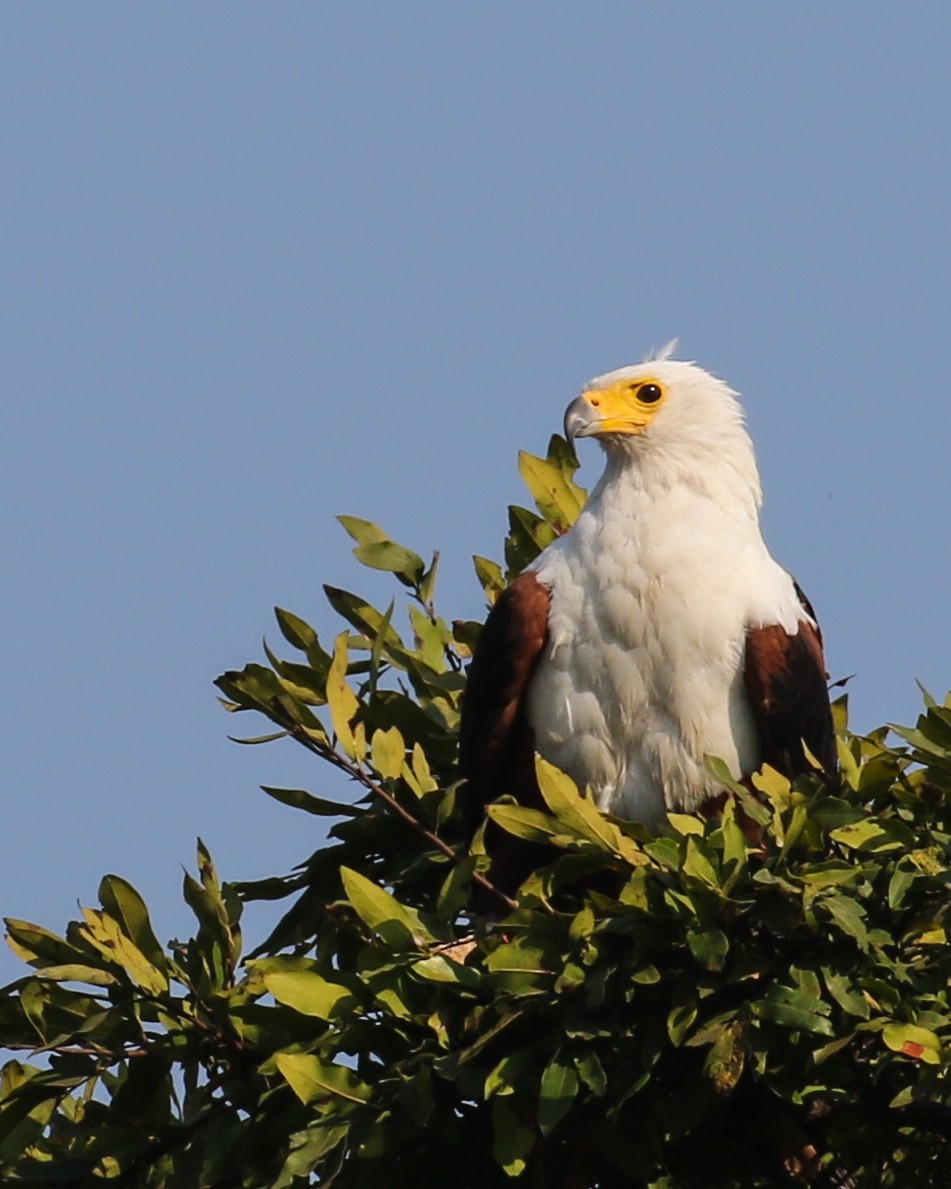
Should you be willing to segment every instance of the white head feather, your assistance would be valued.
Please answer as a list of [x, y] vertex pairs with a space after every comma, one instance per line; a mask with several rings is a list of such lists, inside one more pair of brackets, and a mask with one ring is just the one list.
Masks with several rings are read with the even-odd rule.
[[705, 486], [715, 499], [728, 494], [748, 508], [758, 509], [761, 503], [761, 486], [753, 449], [737, 393], [724, 382], [692, 362], [663, 358], [623, 367], [597, 377], [584, 387], [587, 393], [652, 379], [666, 388], [666, 397], [647, 426], [640, 433], [603, 435], [599, 440], [610, 459], [606, 473], [633, 466], [645, 481], [664, 484], [683, 483], [695, 487]]

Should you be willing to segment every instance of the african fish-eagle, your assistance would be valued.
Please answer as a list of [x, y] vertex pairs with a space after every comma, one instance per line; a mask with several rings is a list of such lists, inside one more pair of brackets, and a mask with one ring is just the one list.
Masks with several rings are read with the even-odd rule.
[[[600, 375], [567, 407], [564, 424], [567, 439], [597, 437], [607, 457], [604, 471], [572, 529], [556, 540], [500, 595], [487, 618], [468, 673], [460, 736], [460, 765], [480, 806], [507, 792], [523, 804], [543, 807], [535, 777], [534, 751], [569, 774], [607, 812], [657, 829], [668, 811], [698, 812], [724, 793], [704, 761], [719, 756], [738, 780], [767, 762], [790, 777], [810, 767], [803, 744], [827, 772], [835, 769], [836, 753], [820, 632], [811, 606], [790, 574], [772, 558], [760, 529], [761, 484], [737, 393], [693, 363], [662, 357]], [[498, 854], [492, 871], [496, 884], [511, 892], [526, 874], [523, 859]]]

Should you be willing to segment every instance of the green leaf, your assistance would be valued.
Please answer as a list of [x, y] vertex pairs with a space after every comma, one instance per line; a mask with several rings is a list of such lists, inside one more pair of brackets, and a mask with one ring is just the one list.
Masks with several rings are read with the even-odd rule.
[[388, 540], [386, 533], [375, 524], [364, 519], [346, 515], [339, 515], [335, 518], [358, 545], [375, 544]]
[[289, 1052], [276, 1054], [274, 1060], [278, 1069], [296, 1095], [306, 1104], [337, 1098], [361, 1105], [370, 1102], [372, 1089], [350, 1069], [344, 1066], [325, 1062], [315, 1055], [311, 1054]]
[[603, 1065], [594, 1049], [574, 1054], [574, 1060], [575, 1066], [582, 1081], [596, 1096], [601, 1097], [606, 1093], [608, 1084], [606, 1074]]
[[559, 1051], [552, 1059], [544, 1071], [541, 1078], [538, 1108], [538, 1118], [539, 1128], [543, 1136], [548, 1136], [564, 1117], [578, 1093], [579, 1079], [576, 1069]]
[[550, 939], [530, 935], [517, 937], [500, 945], [486, 956], [485, 965], [492, 978], [493, 985], [518, 995], [531, 995], [553, 987], [555, 979], [554, 971], [563, 965], [563, 956], [554, 942]]
[[433, 551], [430, 565], [420, 580], [419, 585], [418, 596], [425, 605], [431, 606], [435, 596], [436, 577], [438, 570], [440, 555], [438, 551]]
[[622, 834], [620, 830], [600, 812], [593, 802], [581, 796], [576, 786], [569, 776], [542, 758], [536, 756], [536, 772], [541, 793], [552, 814], [567, 825], [571, 832], [594, 843], [601, 848], [619, 855], [633, 863], [643, 863], [643, 858], [634, 842]]
[[734, 1089], [742, 1074], [745, 1063], [745, 1026], [741, 1020], [734, 1020], [723, 1028], [711, 1047], [704, 1064], [704, 1073], [711, 1079], [718, 1094], [727, 1095]]
[[263, 975], [264, 985], [277, 1001], [305, 1015], [314, 1016], [328, 1021], [351, 1009], [356, 1003], [354, 996], [346, 986], [328, 980], [316, 972], [306, 971], [272, 971]]
[[445, 651], [452, 638], [451, 630], [444, 620], [438, 617], [434, 620], [420, 608], [410, 605], [407, 610], [413, 631], [417, 657], [435, 673], [440, 673], [446, 670]]
[[145, 902], [133, 886], [117, 875], [106, 875], [99, 885], [99, 897], [103, 908], [119, 925], [123, 932], [155, 967], [164, 974], [166, 967], [164, 952], [153, 931]]
[[491, 1108], [493, 1141], [492, 1146], [493, 1157], [508, 1177], [519, 1177], [526, 1169], [528, 1157], [532, 1150], [535, 1140], [532, 1128], [522, 1121], [513, 1095], [494, 1095]]
[[421, 1129], [429, 1123], [436, 1104], [430, 1071], [425, 1065], [420, 1071], [402, 1084], [399, 1093], [400, 1103], [414, 1124]]
[[305, 653], [310, 664], [316, 672], [325, 676], [331, 660], [330, 656], [321, 646], [316, 632], [307, 622], [290, 612], [280, 608], [275, 608], [274, 613], [283, 636], [292, 646]]
[[697, 997], [693, 988], [688, 985], [680, 984], [673, 989], [671, 997], [671, 1007], [667, 1016], [667, 1033], [674, 1047], [681, 1047], [696, 1019], [698, 1011]]
[[480, 977], [477, 970], [454, 961], [442, 954], [436, 954], [412, 964], [412, 970], [414, 975], [429, 982], [458, 985], [464, 987], [474, 987], [479, 985]]
[[48, 965], [55, 966], [89, 962], [89, 953], [75, 947], [62, 938], [42, 927], [29, 922], [12, 918], [3, 918], [7, 931], [6, 940], [11, 950], [20, 958], [31, 965], [41, 967]]
[[389, 946], [398, 951], [404, 951], [410, 947], [418, 947], [434, 938], [421, 925], [418, 915], [395, 899], [391, 894], [358, 872], [346, 867], [340, 867], [340, 875], [349, 901], [359, 917], [370, 928]]
[[303, 1131], [290, 1136], [290, 1148], [279, 1175], [270, 1189], [293, 1189], [302, 1183], [299, 1178], [306, 1178], [305, 1185], [310, 1179], [310, 1175], [321, 1161], [335, 1150], [348, 1135], [348, 1126], [322, 1120]]
[[752, 1013], [760, 1019], [771, 1021], [786, 1028], [828, 1035], [832, 1034], [831, 1024], [827, 1018], [830, 1008], [825, 1002], [802, 991], [780, 986], [771, 988], [764, 999], [754, 1002], [751, 1006]]
[[522, 572], [557, 536], [555, 529], [541, 517], [521, 507], [511, 505], [508, 510], [509, 518], [509, 533], [505, 541], [504, 550], [505, 560], [509, 579]]
[[826, 895], [817, 903], [826, 910], [841, 930], [855, 939], [862, 949], [867, 949], [869, 943], [868, 931], [863, 918], [864, 914], [862, 909], [857, 902], [840, 895]]
[[688, 945], [696, 960], [706, 969], [712, 971], [718, 971], [723, 968], [729, 951], [729, 940], [726, 934], [720, 929], [711, 927], [704, 929], [693, 929], [688, 931], [687, 936]]
[[383, 649], [390, 660], [399, 666], [405, 668], [405, 662], [398, 659], [404, 650], [402, 642], [397, 632], [391, 626], [389, 613], [381, 614], [361, 598], [347, 591], [325, 584], [323, 588], [326, 596], [334, 610], [369, 640], [382, 640]]
[[894, 910], [900, 907], [906, 894], [911, 887], [917, 876], [916, 872], [907, 869], [899, 864], [895, 868], [888, 885], [888, 903], [890, 908]]
[[514, 1094], [525, 1082], [533, 1061], [533, 1054], [523, 1048], [505, 1054], [486, 1077], [484, 1085], [484, 1096], [486, 1100], [497, 1094], [502, 1096]]
[[720, 885], [720, 879], [712, 852], [703, 840], [693, 835], [688, 835], [686, 839], [686, 848], [681, 870], [684, 875], [697, 880], [709, 887], [718, 889]]
[[364, 811], [354, 806], [325, 799], [314, 795], [304, 790], [280, 788], [269, 786], [260, 786], [267, 795], [283, 804], [316, 816], [338, 816], [354, 818], [360, 817]]
[[823, 978], [829, 992], [841, 1008], [848, 1014], [864, 1019], [869, 1019], [870, 1010], [868, 1001], [861, 991], [855, 988], [847, 974], [836, 972], [827, 968], [822, 969]]
[[291, 692], [272, 669], [256, 664], [250, 664], [240, 671], [229, 671], [217, 678], [215, 683], [237, 708], [244, 710], [257, 710], [285, 729], [290, 725], [299, 724], [309, 730], [321, 730], [319, 721], [309, 708]]
[[37, 977], [57, 982], [81, 982], [96, 986], [113, 986], [118, 984], [119, 980], [115, 975], [104, 969], [84, 964], [66, 964], [68, 965], [49, 966], [42, 968], [38, 973]]
[[420, 583], [425, 572], [425, 562], [418, 554], [392, 541], [386, 541], [359, 546], [353, 550], [354, 556], [361, 562], [369, 567], [392, 573], [407, 586], [415, 587]]
[[486, 811], [489, 817], [509, 833], [517, 837], [540, 843], [559, 841], [566, 842], [583, 836], [569, 829], [566, 824], [540, 811], [506, 803], [488, 805]]
[[423, 559], [412, 551], [394, 542], [375, 525], [370, 522], [349, 516], [337, 516], [338, 521], [358, 544], [353, 553], [356, 558], [369, 567], [393, 573], [408, 586], [417, 587], [423, 578], [426, 568]]

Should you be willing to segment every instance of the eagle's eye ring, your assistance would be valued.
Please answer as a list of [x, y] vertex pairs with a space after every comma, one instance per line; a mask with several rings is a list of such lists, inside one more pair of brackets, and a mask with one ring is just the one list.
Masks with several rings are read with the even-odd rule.
[[636, 395], [639, 401], [646, 404], [652, 404], [657, 402], [663, 394], [661, 387], [654, 383], [645, 383], [638, 386], [636, 391]]

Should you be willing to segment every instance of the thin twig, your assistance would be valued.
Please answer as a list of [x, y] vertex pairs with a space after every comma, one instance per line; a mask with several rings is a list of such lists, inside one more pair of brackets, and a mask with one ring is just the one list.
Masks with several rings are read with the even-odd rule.
[[[129, 1057], [143, 1057], [149, 1054], [148, 1048], [142, 1047], [133, 1047], [118, 1051], [106, 1049], [95, 1045], [82, 1046], [76, 1045], [58, 1045], [43, 1048], [43, 1050], [60, 1056], [75, 1055], [92, 1056], [104, 1060], [109, 1064], [116, 1064]], [[4, 1047], [9, 1049], [36, 1052], [38, 1046], [25, 1042], [7, 1042]]]
[[[378, 783], [370, 778], [358, 764], [329, 747], [318, 744], [308, 736], [299, 725], [293, 724], [290, 729], [292, 735], [307, 748], [350, 776], [383, 802], [398, 816], [450, 859], [457, 863], [461, 859], [455, 850], [430, 830]], [[517, 903], [479, 872], [473, 872], [471, 878], [484, 889], [497, 897], [511, 911], [518, 907]]]

